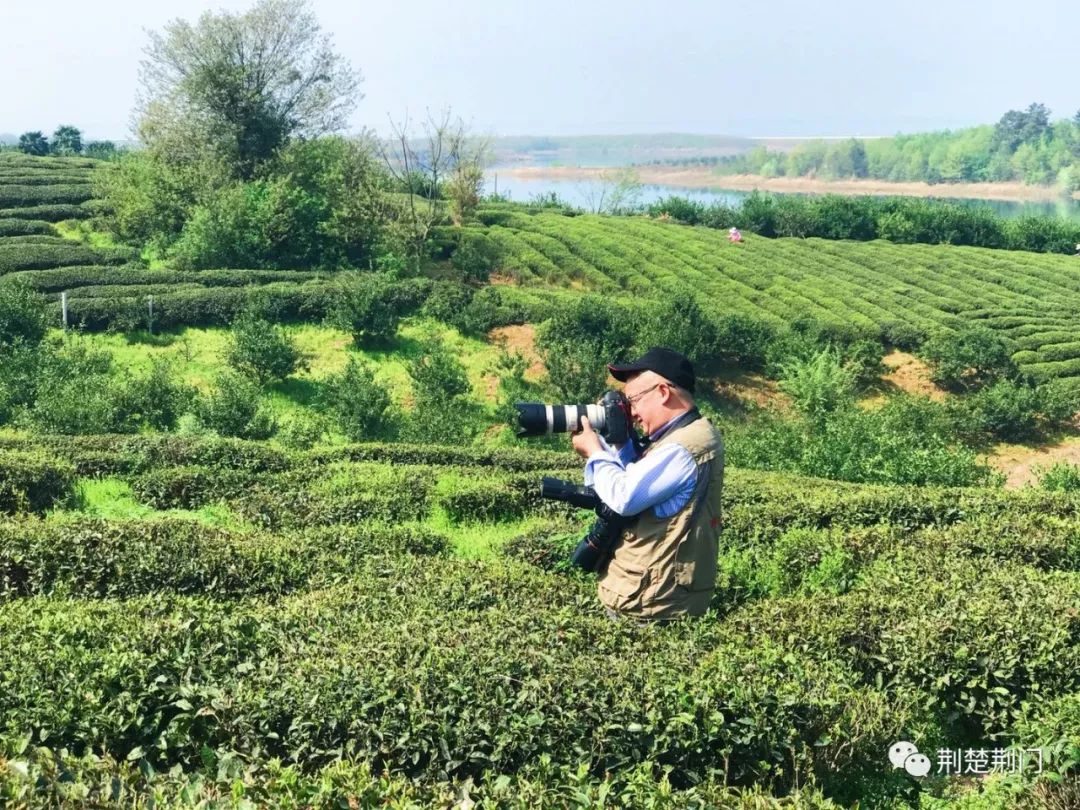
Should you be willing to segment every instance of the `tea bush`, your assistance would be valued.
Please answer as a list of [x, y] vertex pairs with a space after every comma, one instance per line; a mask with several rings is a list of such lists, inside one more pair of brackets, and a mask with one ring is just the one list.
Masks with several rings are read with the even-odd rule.
[[0, 450], [0, 513], [10, 514], [26, 511], [39, 512], [51, 507], [70, 493], [75, 479], [75, 470], [70, 464], [50, 458], [44, 454], [4, 450]]
[[200, 398], [197, 408], [200, 423], [223, 436], [250, 439], [264, 439], [272, 435], [276, 427], [276, 421], [268, 404], [264, 402], [261, 390], [256, 383], [235, 372], [223, 372], [216, 380], [214, 389]]
[[448, 545], [445, 537], [418, 526], [367, 525], [297, 532], [285, 537], [258, 532], [241, 532], [209, 527], [191, 520], [103, 520], [82, 518], [44, 521], [32, 518], [0, 522], [0, 601], [26, 596], [55, 594], [86, 598], [116, 598], [164, 592], [212, 596], [219, 599], [290, 592], [345, 580], [357, 570], [360, 561], [373, 554], [442, 554]]

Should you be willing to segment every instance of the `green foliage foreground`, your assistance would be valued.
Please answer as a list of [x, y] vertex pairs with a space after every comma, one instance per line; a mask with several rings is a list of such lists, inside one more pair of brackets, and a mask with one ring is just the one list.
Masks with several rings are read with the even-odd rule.
[[[88, 799], [124, 803], [191, 800], [325, 806], [350, 799], [362, 806], [451, 806], [465, 793], [484, 806], [774, 807], [758, 790], [788, 796], [788, 805], [891, 807], [951, 791], [946, 778], [917, 781], [888, 767], [884, 751], [899, 738], [935, 748], [1046, 745], [1048, 767], [1066, 770], [1074, 759], [1080, 640], [1080, 500], [1068, 493], [862, 486], [732, 469], [726, 489], [721, 574], [713, 610], [703, 620], [644, 630], [610, 622], [599, 610], [589, 577], [543, 570], [529, 561], [579, 535], [573, 510], [537, 499], [535, 485], [542, 473], [574, 474], [569, 455], [384, 444], [295, 453], [248, 442], [117, 436], [0, 440], [9, 462], [36, 454], [65, 458], [66, 486], [54, 486], [40, 462], [27, 462], [27, 476], [63, 502], [74, 468], [120, 477], [152, 512], [143, 519], [88, 518], [70, 494], [67, 509], [44, 519], [22, 513], [0, 520], [0, 745], [0, 797], [32, 804]], [[452, 550], [455, 535], [477, 526], [510, 527], [524, 516], [542, 521], [483, 560], [460, 560]], [[237, 516], [235, 529], [211, 526], [169, 512], [212, 502]]]

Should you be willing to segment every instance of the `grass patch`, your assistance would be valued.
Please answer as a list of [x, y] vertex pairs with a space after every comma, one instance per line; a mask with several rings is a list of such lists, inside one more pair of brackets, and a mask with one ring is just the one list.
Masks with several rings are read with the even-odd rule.
[[552, 528], [551, 518], [533, 516], [514, 521], [494, 523], [453, 524], [442, 509], [436, 507], [425, 525], [448, 536], [453, 555], [467, 559], [492, 559], [498, 557], [503, 546], [512, 539], [521, 535], [545, 531]]
[[88, 222], [80, 220], [66, 220], [54, 224], [55, 229], [61, 237], [97, 248], [112, 248], [125, 246], [116, 239], [110, 232], [93, 230]]
[[87, 478], [78, 481], [66, 508], [49, 512], [49, 517], [62, 517], [66, 515], [75, 514], [109, 520], [171, 518], [183, 518], [198, 521], [212, 527], [236, 529], [252, 528], [222, 504], [211, 504], [196, 510], [156, 510], [137, 501], [129, 484], [121, 479], [112, 477], [99, 479]]

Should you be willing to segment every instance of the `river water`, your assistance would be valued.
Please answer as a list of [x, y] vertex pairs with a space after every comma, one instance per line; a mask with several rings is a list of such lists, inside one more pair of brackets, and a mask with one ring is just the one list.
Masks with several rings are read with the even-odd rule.
[[[600, 199], [601, 185], [594, 181], [578, 180], [525, 179], [499, 174], [498, 169], [488, 170], [486, 181], [487, 193], [497, 192], [517, 202], [527, 202], [539, 196], [546, 196], [554, 193], [567, 203], [589, 210], [595, 210]], [[1063, 198], [1057, 201], [1041, 202], [1020, 202], [958, 198], [946, 198], [951, 202], [988, 206], [1000, 216], [1011, 218], [1026, 215], [1055, 216], [1080, 220], [1080, 201]], [[636, 201], [646, 204], [674, 195], [705, 203], [720, 202], [736, 206], [751, 192], [714, 188], [683, 188], [668, 186], [645, 185]]]

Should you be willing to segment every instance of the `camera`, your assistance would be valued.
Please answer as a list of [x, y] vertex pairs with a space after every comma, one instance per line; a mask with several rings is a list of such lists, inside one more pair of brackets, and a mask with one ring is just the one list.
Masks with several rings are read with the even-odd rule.
[[610, 443], [621, 444], [630, 439], [631, 423], [630, 405], [625, 395], [617, 391], [606, 391], [598, 404], [586, 405], [555, 405], [539, 403], [514, 403], [518, 416], [518, 437], [535, 436], [578, 431], [581, 427], [581, 420], [583, 416], [588, 418], [592, 427]]
[[543, 498], [562, 501], [581, 508], [594, 510], [598, 517], [586, 535], [580, 542], [570, 558], [571, 563], [587, 571], [598, 572], [610, 555], [622, 532], [635, 518], [619, 514], [603, 503], [591, 487], [579, 486], [567, 481], [551, 477], [543, 477], [540, 493]]

